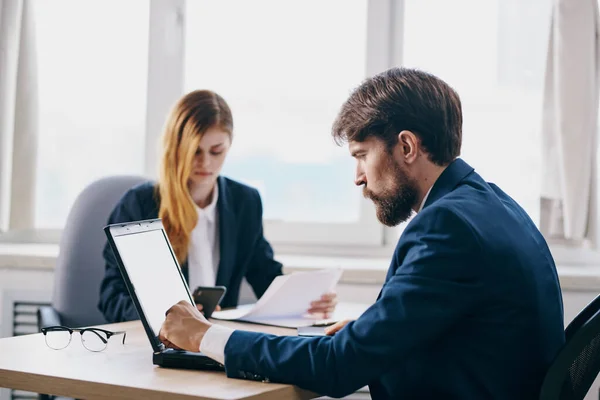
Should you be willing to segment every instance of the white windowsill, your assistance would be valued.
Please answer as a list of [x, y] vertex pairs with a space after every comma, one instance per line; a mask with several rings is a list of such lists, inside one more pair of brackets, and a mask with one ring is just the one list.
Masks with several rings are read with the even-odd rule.
[[0, 268], [18, 268], [41, 269], [53, 269], [58, 255], [58, 244], [24, 244], [0, 243]]
[[[389, 258], [379, 257], [374, 258], [354, 257], [311, 256], [284, 254], [276, 256], [285, 266], [285, 272], [316, 270], [326, 268], [341, 268], [343, 272], [341, 282], [349, 284], [380, 285], [384, 282], [389, 264]], [[0, 243], [0, 269], [32, 269], [53, 270], [58, 254], [58, 244], [18, 244]], [[600, 290], [600, 263], [596, 264], [582, 265], [578, 263], [566, 263], [564, 261], [557, 266], [562, 290]]]

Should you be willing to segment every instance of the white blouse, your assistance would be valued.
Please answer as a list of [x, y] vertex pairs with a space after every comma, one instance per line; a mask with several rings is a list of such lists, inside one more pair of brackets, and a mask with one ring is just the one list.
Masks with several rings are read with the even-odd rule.
[[218, 185], [214, 185], [213, 196], [211, 203], [203, 209], [197, 206], [198, 220], [196, 225], [192, 231], [190, 241], [188, 252], [188, 273], [190, 290], [193, 291], [198, 286], [214, 286], [216, 282], [216, 276], [220, 258], [220, 248], [217, 204], [218, 198]]

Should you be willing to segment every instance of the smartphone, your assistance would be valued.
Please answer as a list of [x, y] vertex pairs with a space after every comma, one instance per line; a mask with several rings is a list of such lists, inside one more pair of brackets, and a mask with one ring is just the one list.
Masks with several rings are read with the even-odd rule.
[[216, 307], [220, 302], [226, 292], [226, 287], [222, 286], [218, 286], [206, 287], [200, 286], [195, 289], [192, 295], [194, 300], [196, 304], [201, 304], [203, 308], [202, 312], [206, 318], [210, 318]]
[[304, 327], [298, 327], [297, 330], [297, 335], [300, 336], [327, 336], [325, 333], [324, 329], [326, 329], [322, 326], [308, 326]]

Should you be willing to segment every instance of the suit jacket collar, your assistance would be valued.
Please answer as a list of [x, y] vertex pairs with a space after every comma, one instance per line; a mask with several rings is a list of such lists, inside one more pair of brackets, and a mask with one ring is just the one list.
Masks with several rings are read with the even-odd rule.
[[446, 168], [438, 178], [432, 187], [430, 192], [423, 207], [423, 209], [432, 204], [440, 198], [454, 190], [459, 183], [468, 175], [472, 173], [474, 169], [460, 158], [457, 158], [446, 167]]

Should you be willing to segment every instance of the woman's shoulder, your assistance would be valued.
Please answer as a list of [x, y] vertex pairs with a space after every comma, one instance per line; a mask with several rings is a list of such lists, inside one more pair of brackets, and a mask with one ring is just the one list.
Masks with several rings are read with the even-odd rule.
[[132, 200], [134, 199], [138, 201], [148, 201], [156, 199], [156, 182], [152, 181], [147, 181], [136, 185], [131, 188], [123, 195], [122, 200]]
[[156, 190], [156, 182], [148, 181], [139, 184], [127, 190], [116, 205], [111, 220], [118, 222], [125, 222], [128, 220], [149, 219], [156, 218], [158, 213], [159, 201]]

